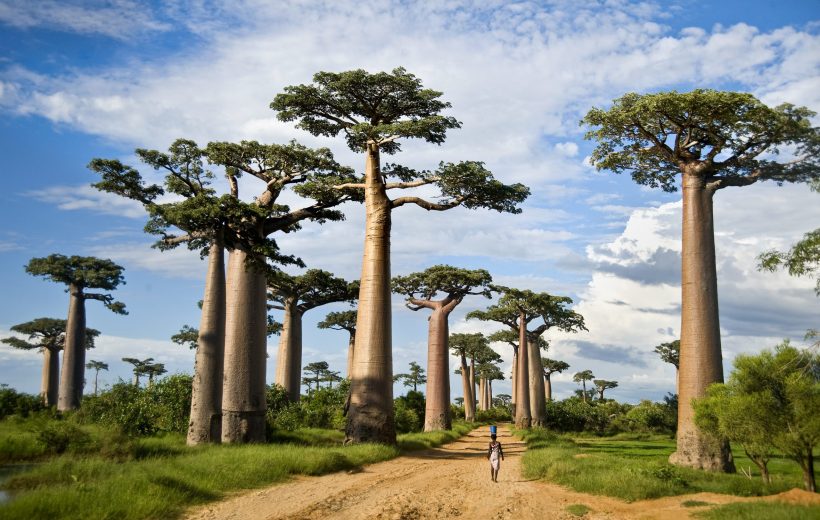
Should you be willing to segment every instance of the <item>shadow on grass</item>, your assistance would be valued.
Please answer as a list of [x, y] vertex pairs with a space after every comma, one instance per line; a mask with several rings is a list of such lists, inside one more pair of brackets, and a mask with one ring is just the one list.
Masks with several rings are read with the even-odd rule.
[[202, 502], [213, 501], [221, 498], [221, 495], [212, 491], [206, 489], [183, 481], [179, 479], [167, 476], [156, 476], [148, 480], [153, 484], [162, 487], [174, 492], [174, 494], [183, 496], [191, 502]]

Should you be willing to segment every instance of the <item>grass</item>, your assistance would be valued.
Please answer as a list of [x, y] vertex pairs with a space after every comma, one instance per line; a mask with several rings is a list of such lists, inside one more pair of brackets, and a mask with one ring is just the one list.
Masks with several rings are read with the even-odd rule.
[[530, 446], [522, 460], [524, 476], [528, 478], [543, 478], [569, 487], [580, 492], [617, 497], [629, 501], [694, 493], [704, 491], [743, 496], [756, 496], [774, 494], [802, 485], [801, 473], [797, 464], [785, 459], [775, 459], [769, 464], [773, 482], [768, 487], [763, 483], [753, 465], [742, 453], [734, 452], [737, 467], [752, 467], [752, 480], [740, 474], [714, 473], [673, 466], [666, 461], [675, 448], [674, 441], [664, 436], [621, 436], [612, 438], [576, 437], [555, 434], [545, 430], [534, 429], [527, 432], [519, 432]]
[[804, 506], [779, 502], [777, 503], [761, 502], [759, 503], [736, 503], [713, 508], [706, 511], [701, 511], [693, 514], [698, 518], [721, 520], [729, 518], [736, 520], [814, 520], [820, 517], [820, 506]]
[[687, 500], [683, 502], [682, 501], [681, 505], [688, 508], [691, 507], [700, 507], [705, 506], [712, 505], [711, 503], [697, 500]]
[[583, 504], [572, 504], [565, 508], [567, 512], [575, 516], [582, 517], [592, 510], [587, 506]]
[[231, 492], [261, 487], [286, 480], [292, 475], [318, 475], [355, 468], [396, 457], [403, 451], [433, 447], [457, 438], [473, 428], [463, 423], [456, 423], [453, 432], [399, 435], [398, 447], [370, 444], [340, 446], [344, 435], [337, 431], [311, 429], [273, 433], [277, 443], [258, 445], [204, 446], [187, 449], [183, 436], [129, 439], [123, 454], [111, 454], [68, 452], [11, 477], [3, 486], [14, 493], [14, 499], [0, 507], [0, 517], [7, 519], [52, 518], [70, 519], [106, 518], [117, 519], [175, 518], [191, 506], [221, 499]]

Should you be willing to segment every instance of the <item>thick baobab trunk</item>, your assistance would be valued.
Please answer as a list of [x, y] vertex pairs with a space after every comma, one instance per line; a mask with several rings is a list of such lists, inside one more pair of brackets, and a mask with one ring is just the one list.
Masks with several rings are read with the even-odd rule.
[[477, 392], [477, 387], [475, 375], [475, 361], [472, 357], [470, 361], [469, 372], [469, 378], [471, 386], [471, 394], [473, 397], [473, 402], [474, 410], [477, 403], [477, 397], [481, 395], [481, 394]]
[[475, 420], [475, 398], [473, 394], [473, 386], [470, 381], [469, 374], [469, 369], [464, 355], [461, 355], [461, 372], [463, 388], [464, 398], [465, 421], [472, 422]]
[[450, 402], [450, 385], [448, 340], [449, 334], [448, 318], [449, 312], [444, 308], [435, 308], [429, 318], [428, 337], [427, 392], [425, 410], [425, 416], [424, 431], [447, 430], [451, 429]]
[[353, 368], [354, 349], [355, 345], [355, 332], [350, 332], [347, 361], [347, 378], [351, 380]]
[[43, 402], [46, 406], [53, 406], [57, 404], [58, 396], [59, 374], [59, 351], [46, 347], [43, 350], [43, 364], [41, 382], [41, 395]]
[[284, 312], [282, 332], [281, 331], [277, 360], [275, 382], [285, 389], [291, 402], [296, 402], [300, 399], [302, 350], [302, 312], [298, 307], [296, 298], [287, 298], [284, 303]]
[[528, 365], [530, 401], [530, 410], [533, 426], [541, 427], [545, 426], [546, 416], [546, 408], [544, 395], [543, 374], [543, 367], [541, 361], [540, 352], [537, 341], [530, 341], [528, 344]]
[[265, 389], [267, 323], [266, 300], [266, 275], [251, 265], [245, 265], [248, 254], [239, 248], [231, 252], [228, 267], [226, 301], [226, 326], [222, 414], [222, 442], [229, 443], [260, 442], [265, 441], [265, 414], [266, 410]]
[[369, 143], [366, 150], [365, 185], [366, 230], [358, 308], [350, 400], [346, 428], [346, 442], [375, 442], [395, 444], [396, 438], [393, 404], [391, 299], [390, 276], [390, 253], [391, 207], [380, 171], [378, 144]]
[[485, 399], [486, 395], [486, 391], [485, 387], [486, 381], [483, 377], [480, 377], [478, 381], [478, 409], [481, 411], [486, 411], [486, 401]]
[[518, 363], [516, 377], [517, 399], [516, 405], [515, 422], [516, 428], [521, 429], [531, 428], [532, 418], [530, 407], [530, 399], [528, 379], [529, 377], [529, 353], [528, 340], [526, 332], [526, 325], [523, 312], [519, 318], [519, 338]]
[[713, 383], [723, 382], [723, 374], [719, 322], [713, 219], [713, 191], [706, 188], [702, 175], [683, 173], [682, 272], [682, 306], [681, 327], [677, 448], [668, 460], [673, 464], [714, 471], [734, 472], [734, 465], [727, 441], [716, 439], [701, 432], [694, 423], [693, 399], [704, 397], [708, 386]]
[[194, 375], [192, 389], [191, 412], [187, 437], [187, 445], [221, 442], [223, 376], [225, 345], [226, 295], [224, 249], [221, 240], [217, 239], [211, 245], [209, 253], [207, 274], [197, 344]]
[[517, 349], [514, 347], [513, 352], [512, 368], [511, 379], [511, 384], [512, 388], [511, 393], [511, 404], [515, 410], [517, 399], [517, 380], [518, 358]]
[[85, 298], [80, 287], [70, 284], [69, 289], [70, 299], [64, 347], [64, 351], [57, 407], [59, 411], [73, 410], [79, 408], [83, 394], [85, 361], [85, 339], [86, 329]]
[[544, 375], [544, 386], [545, 402], [548, 403], [552, 401], [551, 379], [550, 375]]

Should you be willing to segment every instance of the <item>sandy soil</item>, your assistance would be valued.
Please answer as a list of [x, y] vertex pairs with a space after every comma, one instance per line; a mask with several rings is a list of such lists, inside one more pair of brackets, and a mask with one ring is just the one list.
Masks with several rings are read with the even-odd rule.
[[501, 467], [498, 483], [492, 483], [485, 451], [489, 440], [489, 430], [485, 426], [448, 445], [364, 467], [360, 472], [331, 474], [319, 477], [299, 477], [289, 482], [241, 494], [220, 502], [192, 510], [186, 518], [190, 520], [287, 519], [344, 519], [399, 520], [453, 518], [481, 519], [578, 519], [566, 510], [567, 506], [581, 503], [590, 509], [584, 519], [659, 519], [668, 520], [689, 518], [690, 513], [708, 506], [686, 508], [680, 504], [692, 500], [716, 504], [754, 500], [780, 500], [790, 502], [820, 504], [820, 495], [794, 490], [773, 497], [747, 498], [705, 493], [629, 503], [616, 499], [579, 493], [545, 482], [524, 480], [520, 475], [520, 455], [525, 449], [524, 444], [499, 427], [499, 436], [506, 458]]

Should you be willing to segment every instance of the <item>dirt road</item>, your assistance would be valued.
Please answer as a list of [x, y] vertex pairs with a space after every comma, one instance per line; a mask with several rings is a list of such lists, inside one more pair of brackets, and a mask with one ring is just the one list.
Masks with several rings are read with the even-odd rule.
[[[332, 474], [319, 477], [299, 477], [289, 482], [235, 496], [224, 501], [192, 510], [187, 518], [191, 520], [357, 519], [380, 520], [404, 520], [453, 518], [476, 519], [578, 519], [567, 511], [567, 506], [581, 504], [590, 508], [584, 519], [681, 519], [704, 507], [686, 508], [681, 505], [683, 501], [694, 500], [715, 504], [749, 500], [761, 500], [705, 493], [629, 503], [615, 499], [578, 493], [556, 485], [522, 479], [520, 469], [520, 456], [525, 449], [524, 444], [499, 427], [499, 439], [503, 445], [506, 458], [501, 467], [498, 483], [492, 483], [485, 451], [489, 440], [489, 430], [485, 426], [456, 441], [436, 449], [419, 452], [364, 467], [361, 472]], [[769, 498], [804, 503], [820, 499], [796, 490]]]

